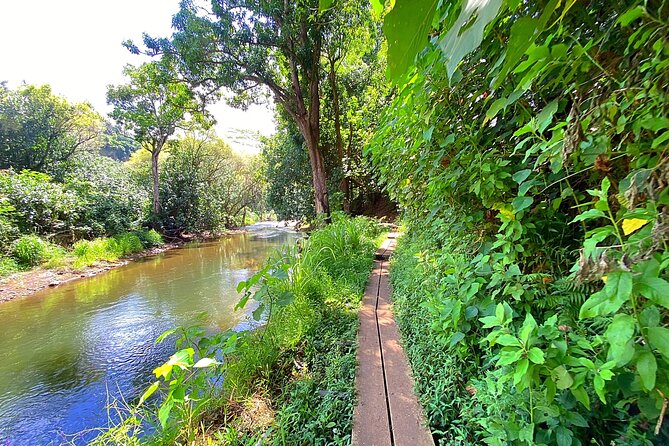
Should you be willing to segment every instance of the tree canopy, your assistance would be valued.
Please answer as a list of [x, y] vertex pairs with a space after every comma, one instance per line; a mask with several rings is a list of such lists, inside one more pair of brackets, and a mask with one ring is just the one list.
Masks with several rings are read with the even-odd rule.
[[116, 86], [109, 86], [107, 94], [107, 102], [115, 107], [110, 115], [119, 124], [134, 135], [135, 140], [152, 154], [153, 199], [153, 215], [160, 214], [158, 158], [162, 149], [172, 135], [180, 128], [186, 128], [194, 123], [204, 124], [205, 120], [203, 112], [191, 89], [184, 83], [178, 80], [170, 66], [163, 61], [154, 61], [137, 66], [127, 66], [124, 71], [129, 80], [127, 84]]
[[[163, 55], [173, 61], [181, 75], [203, 94], [225, 87], [235, 94], [234, 103], [242, 106], [257, 99], [263, 91], [269, 90], [277, 103], [296, 124], [305, 141], [311, 166], [315, 198], [315, 210], [320, 213], [330, 213], [324, 155], [320, 141], [321, 98], [320, 94], [321, 62], [324, 29], [328, 26], [328, 12], [320, 12], [317, 0], [300, 0], [296, 2], [286, 2], [278, 0], [260, 2], [242, 0], [238, 1], [212, 1], [210, 11], [193, 2], [183, 2], [180, 11], [174, 16], [173, 23], [176, 30], [171, 38], [146, 38], [145, 43], [150, 53]], [[139, 51], [131, 42], [129, 48]]]
[[14, 90], [10, 89], [4, 84], [0, 84], [0, 169], [13, 168], [18, 170], [25, 169], [44, 171], [61, 162], [67, 161], [78, 151], [91, 150], [95, 147], [95, 143], [102, 131], [102, 119], [87, 103], [71, 104], [64, 98], [54, 95], [48, 85], [39, 86], [27, 85]]

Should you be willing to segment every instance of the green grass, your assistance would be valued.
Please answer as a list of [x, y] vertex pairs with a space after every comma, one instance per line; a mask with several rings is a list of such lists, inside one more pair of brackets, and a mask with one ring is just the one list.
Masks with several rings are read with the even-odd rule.
[[9, 249], [9, 255], [0, 256], [0, 278], [35, 267], [40, 267], [49, 269], [67, 267], [82, 268], [104, 261], [112, 262], [131, 254], [137, 253], [149, 248], [160, 246], [164, 244], [161, 235], [154, 230], [140, 230], [127, 233], [119, 234], [108, 238], [104, 237], [91, 240], [81, 240], [75, 243], [70, 250], [45, 240], [35, 235], [25, 235], [13, 242]]
[[3, 278], [12, 274], [23, 270], [16, 260], [10, 257], [4, 256], [0, 256], [0, 278]]
[[[81, 240], [74, 244], [72, 251], [74, 256], [73, 267], [78, 268], [89, 266], [101, 261], [113, 262], [124, 256], [145, 250], [145, 245], [136, 233], [125, 233], [109, 238], [99, 238], [92, 240]], [[151, 246], [155, 246], [155, 241], [150, 239], [146, 242]]]

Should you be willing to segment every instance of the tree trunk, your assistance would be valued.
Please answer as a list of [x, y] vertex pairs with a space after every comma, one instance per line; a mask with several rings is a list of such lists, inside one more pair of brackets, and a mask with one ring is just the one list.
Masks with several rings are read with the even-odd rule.
[[312, 181], [314, 189], [315, 199], [315, 210], [317, 214], [325, 213], [329, 217], [330, 213], [329, 200], [327, 188], [327, 176], [323, 157], [321, 152], [317, 135], [314, 135], [314, 132], [309, 132], [305, 137], [307, 145], [312, 172]]
[[341, 122], [338, 90], [336, 80], [335, 59], [330, 58], [330, 68], [329, 77], [333, 98], [333, 105], [335, 132], [335, 144], [342, 173], [342, 179], [339, 186], [344, 198], [343, 207], [344, 212], [350, 213], [349, 188], [349, 182], [346, 177], [344, 161], [344, 156], [343, 143], [341, 131]]
[[153, 190], [153, 200], [152, 198], [154, 220], [157, 221], [157, 218], [160, 212], [159, 187], [159, 183], [158, 160], [159, 154], [162, 147], [154, 147], [151, 153], [152, 170]]

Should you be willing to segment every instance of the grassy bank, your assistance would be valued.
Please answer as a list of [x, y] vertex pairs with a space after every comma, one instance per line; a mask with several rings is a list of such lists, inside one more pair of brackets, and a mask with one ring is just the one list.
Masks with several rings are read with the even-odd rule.
[[27, 271], [33, 268], [71, 268], [78, 269], [90, 266], [102, 261], [113, 262], [123, 257], [143, 251], [163, 244], [163, 238], [155, 230], [137, 230], [116, 235], [112, 237], [104, 237], [91, 240], [80, 240], [68, 249], [45, 240], [36, 235], [25, 235], [16, 240], [11, 246], [7, 254], [0, 256], [0, 278], [6, 277], [16, 272]]
[[241, 445], [267, 444], [288, 445], [350, 444], [352, 415], [355, 400], [354, 387], [357, 321], [357, 313], [381, 230], [370, 219], [341, 219], [316, 232], [298, 246], [277, 252], [270, 260], [267, 267], [238, 288], [244, 297], [240, 305], [258, 302], [254, 315], [266, 322], [261, 329], [242, 333], [226, 332], [207, 338], [199, 327], [178, 328], [168, 333], [176, 336], [178, 350], [166, 364], [156, 369], [157, 379], [140, 401], [141, 406], [123, 412], [123, 421], [96, 437], [96, 445], [136, 444]]

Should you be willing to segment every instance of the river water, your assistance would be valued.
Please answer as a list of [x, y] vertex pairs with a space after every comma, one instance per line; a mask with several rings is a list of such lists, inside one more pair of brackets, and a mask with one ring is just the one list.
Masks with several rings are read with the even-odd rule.
[[233, 310], [239, 298], [236, 292], [237, 283], [248, 278], [261, 267], [271, 252], [282, 244], [295, 242], [299, 235], [275, 224], [261, 224], [250, 227], [250, 232], [232, 235], [218, 241], [191, 245], [138, 261], [95, 277], [80, 280], [24, 298], [0, 304], [0, 446], [29, 446], [62, 444], [68, 434], [107, 425], [107, 400], [122, 396], [128, 399], [135, 397], [152, 381], [151, 371], [166, 360], [174, 350], [173, 342], [154, 345], [155, 338], [169, 328], [193, 322], [199, 313], [208, 312], [205, 325], [210, 331], [247, 328], [252, 322], [248, 313]]

